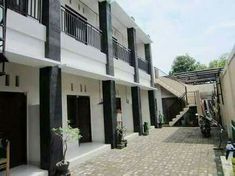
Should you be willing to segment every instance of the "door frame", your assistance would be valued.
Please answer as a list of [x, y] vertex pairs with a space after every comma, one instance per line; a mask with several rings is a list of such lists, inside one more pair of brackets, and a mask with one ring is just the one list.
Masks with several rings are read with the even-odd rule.
[[[78, 98], [81, 97], [85, 97], [89, 98], [89, 107], [90, 121], [90, 125], [89, 123], [90, 127], [90, 131], [91, 137], [90, 141], [91, 143], [93, 138], [92, 129], [92, 118], [91, 113], [92, 115], [91, 110], [92, 110], [91, 105], [91, 99], [90, 95], [81, 95], [74, 93], [75, 94], [72, 93], [64, 95], [67, 97], [65, 97], [66, 99], [66, 106], [67, 110], [66, 108], [67, 114], [67, 118], [65, 119], [69, 120], [68, 117], [68, 96], [73, 96], [77, 98], [77, 102], [78, 100]], [[76, 111], [78, 114], [78, 105]], [[79, 128], [78, 125], [77, 123], [77, 128]], [[78, 117], [79, 116], [75, 117], [78, 118]], [[80, 144], [80, 139], [79, 142]]]
[[24, 130], [25, 141], [24, 144], [25, 161], [24, 161], [25, 163], [23, 164], [27, 164], [29, 159], [28, 156], [29, 158], [29, 151], [28, 149], [30, 148], [28, 147], [29, 145], [28, 127], [28, 96], [27, 92], [14, 90], [0, 90], [0, 95], [1, 93], [8, 94], [19, 94], [24, 95], [25, 99], [25, 103], [24, 101], [25, 107], [25, 115], [24, 120], [25, 122], [24, 127], [25, 127]]

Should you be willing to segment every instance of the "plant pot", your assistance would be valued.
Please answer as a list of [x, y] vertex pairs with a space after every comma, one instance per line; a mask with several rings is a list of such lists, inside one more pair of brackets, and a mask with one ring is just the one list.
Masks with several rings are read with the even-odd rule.
[[71, 175], [69, 169], [69, 165], [70, 163], [68, 161], [64, 162], [60, 161], [62, 162], [58, 162], [56, 165], [56, 176], [70, 176]]
[[127, 147], [127, 142], [128, 144], [127, 139], [126, 141], [125, 139], [121, 141], [124, 143], [125, 147]]

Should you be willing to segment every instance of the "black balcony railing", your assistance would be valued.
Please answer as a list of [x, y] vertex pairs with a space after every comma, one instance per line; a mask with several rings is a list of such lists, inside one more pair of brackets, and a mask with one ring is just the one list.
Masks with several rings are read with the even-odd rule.
[[61, 30], [67, 34], [68, 35], [85, 44], [88, 45], [92, 46], [100, 50], [101, 50], [101, 39], [102, 33], [101, 31], [90, 24], [88, 23], [76, 14], [70, 10], [66, 8], [62, 7], [61, 10]]
[[130, 49], [127, 48], [122, 45], [115, 40], [113, 38], [113, 56], [114, 58], [122, 60], [126, 62], [131, 65], [131, 53]]
[[41, 21], [42, 11], [42, 0], [7, 0], [6, 3], [8, 8], [21, 14], [27, 16], [31, 16], [31, 17], [36, 19], [40, 21]]
[[139, 68], [149, 74], [150, 73], [149, 68], [149, 62], [146, 60], [139, 57], [138, 60], [138, 64]]

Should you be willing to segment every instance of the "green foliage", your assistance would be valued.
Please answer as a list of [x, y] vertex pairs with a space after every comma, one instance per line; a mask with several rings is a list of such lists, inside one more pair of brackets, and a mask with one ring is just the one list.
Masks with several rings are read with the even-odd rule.
[[56, 136], [57, 136], [63, 141], [64, 149], [62, 162], [65, 162], [65, 159], [67, 151], [67, 144], [68, 142], [77, 141], [82, 137], [80, 134], [80, 130], [77, 128], [72, 128], [69, 124], [69, 120], [67, 125], [68, 126], [63, 128], [61, 127], [57, 128], [53, 128], [52, 131]]
[[193, 71], [198, 70], [202, 70], [207, 68], [207, 66], [203, 64], [198, 63], [200, 62], [196, 62], [196, 60], [192, 57], [187, 54], [185, 55], [177, 56], [174, 61], [172, 66], [170, 74], [178, 73], [183, 72]]
[[165, 118], [163, 114], [159, 111], [159, 123], [164, 124], [165, 122]]
[[202, 63], [198, 62], [195, 64], [195, 70], [204, 70], [208, 68], [205, 64], [200, 64]]
[[218, 58], [219, 59], [212, 60], [209, 64], [209, 68], [224, 68], [227, 62], [227, 59], [226, 59], [228, 55], [229, 54], [223, 54], [223, 55]]
[[176, 73], [192, 71], [208, 69], [209, 68], [224, 68], [225, 64], [226, 66], [227, 59], [226, 59], [228, 55], [227, 53], [225, 54], [224, 54], [217, 59], [213, 60], [210, 62], [208, 68], [206, 64], [202, 64], [199, 62], [198, 62], [192, 57], [187, 54], [179, 56], [176, 57], [173, 63], [171, 70], [169, 74], [172, 75]]
[[171, 71], [172, 74], [182, 72], [191, 71], [195, 70], [195, 66], [196, 60], [188, 55], [188, 54], [185, 55], [177, 56], [173, 63]]

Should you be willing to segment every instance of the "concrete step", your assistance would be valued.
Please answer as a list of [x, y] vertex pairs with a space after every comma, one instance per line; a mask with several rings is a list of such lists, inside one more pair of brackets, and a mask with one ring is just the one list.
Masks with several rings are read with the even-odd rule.
[[70, 151], [70, 158], [68, 160], [70, 163], [70, 168], [82, 163], [90, 159], [91, 158], [96, 157], [98, 155], [111, 150], [111, 145], [107, 144], [95, 143], [83, 143], [73, 151]]
[[[10, 169], [10, 176], [48, 176], [48, 171], [40, 169], [39, 167], [31, 165], [22, 165], [18, 166], [14, 168]], [[1, 176], [5, 175], [5, 170], [4, 172], [0, 172], [0, 174]]]
[[169, 125], [172, 126], [179, 120], [183, 117], [185, 113], [188, 113], [186, 112], [190, 109], [186, 107], [187, 108], [183, 108], [185, 109], [179, 113], [181, 114], [175, 116], [177, 117], [175, 119], [174, 117], [170, 123], [169, 121]]

